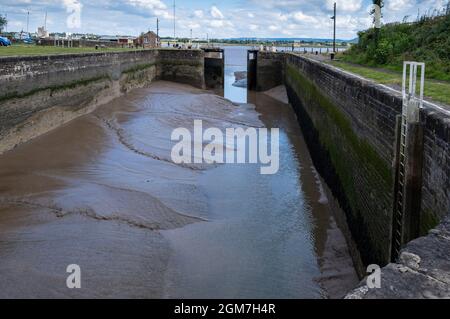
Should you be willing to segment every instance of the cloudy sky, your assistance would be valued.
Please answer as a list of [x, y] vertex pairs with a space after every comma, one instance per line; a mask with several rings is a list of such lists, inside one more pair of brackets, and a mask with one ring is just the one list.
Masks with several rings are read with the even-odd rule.
[[[176, 35], [188, 37], [192, 28], [194, 37], [205, 38], [207, 33], [213, 38], [247, 37], [307, 37], [330, 38], [332, 33], [332, 22], [330, 18], [334, 1], [338, 4], [338, 38], [349, 39], [356, 37], [356, 31], [369, 27], [372, 21], [369, 15], [372, 0], [230, 0], [223, 1], [213, 0], [176, 0]], [[29, 30], [34, 31], [44, 23], [45, 12], [48, 11], [47, 28], [50, 32], [59, 31], [116, 35], [136, 35], [143, 31], [156, 29], [156, 17], [160, 19], [160, 35], [165, 36], [173, 36], [173, 0], [0, 0], [0, 14], [7, 14], [9, 22], [8, 31], [27, 30], [27, 12], [30, 12]], [[422, 13], [430, 9], [442, 8], [448, 0], [386, 0], [386, 7], [384, 11], [384, 22], [398, 21], [409, 15], [411, 20], [417, 16], [418, 10]]]

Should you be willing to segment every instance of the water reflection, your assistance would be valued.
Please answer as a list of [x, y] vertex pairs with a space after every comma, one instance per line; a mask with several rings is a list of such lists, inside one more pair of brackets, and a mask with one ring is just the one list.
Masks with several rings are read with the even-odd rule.
[[243, 71], [247, 72], [247, 51], [248, 47], [238, 46], [224, 46], [225, 54], [225, 78], [224, 97], [234, 102], [239, 103], [247, 103], [247, 88], [237, 87], [233, 85], [236, 80], [235, 76], [235, 72]]

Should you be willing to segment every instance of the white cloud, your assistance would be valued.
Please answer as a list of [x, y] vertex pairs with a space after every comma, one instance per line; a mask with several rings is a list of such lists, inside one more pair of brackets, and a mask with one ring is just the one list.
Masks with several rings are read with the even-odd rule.
[[127, 0], [131, 5], [138, 6], [150, 9], [152, 10], [157, 9], [162, 10], [167, 9], [167, 6], [160, 0]]
[[287, 36], [291, 37], [289, 36], [293, 36], [293, 35], [292, 31], [284, 29], [280, 32], [284, 35]]
[[308, 15], [304, 14], [302, 11], [298, 11], [293, 14], [293, 18], [298, 22], [303, 23], [318, 23], [317, 17], [316, 19], [315, 17]]
[[169, 19], [173, 19], [173, 15], [167, 11], [165, 10], [154, 10], [154, 12], [152, 12], [156, 15], [155, 16], [161, 17], [161, 18], [169, 20]]
[[276, 14], [277, 21], [278, 20], [282, 22], [288, 21], [289, 17], [287, 14], [283, 14], [280, 13]]
[[194, 12], [194, 16], [198, 18], [202, 18], [204, 17], [204, 13], [203, 10], [195, 10]]
[[326, 3], [327, 9], [332, 10], [334, 6], [334, 3], [337, 3], [337, 9], [341, 12], [355, 12], [361, 9], [362, 5], [362, 0], [327, 0]]
[[210, 12], [212, 17], [218, 19], [224, 19], [224, 15], [222, 13], [216, 6], [212, 6]]
[[185, 26], [187, 26], [187, 28], [192, 29], [197, 29], [201, 27], [202, 26], [198, 23], [192, 22], [194, 23], [189, 23]]
[[232, 27], [233, 25], [233, 23], [229, 21], [225, 20], [211, 20], [210, 22], [209, 20], [209, 25], [213, 28], [219, 28], [228, 27]]
[[269, 28], [270, 31], [276, 31], [280, 28], [278, 26], [274, 25], [270, 25]]
[[140, 8], [146, 10], [148, 10], [148, 13], [160, 17], [164, 19], [172, 19], [173, 15], [169, 12], [167, 6], [160, 0], [125, 0], [129, 5]]
[[387, 1], [387, 7], [389, 10], [398, 11], [403, 10], [407, 8], [409, 8], [415, 5], [415, 0], [391, 0]]

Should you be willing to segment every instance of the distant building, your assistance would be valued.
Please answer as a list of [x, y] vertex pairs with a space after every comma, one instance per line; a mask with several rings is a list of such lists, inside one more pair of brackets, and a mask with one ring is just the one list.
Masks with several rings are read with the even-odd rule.
[[130, 48], [134, 46], [134, 42], [136, 38], [137, 37], [125, 36], [118, 36], [118, 43], [123, 47], [128, 47]]
[[157, 36], [153, 31], [149, 31], [149, 32], [141, 34], [134, 42], [135, 46], [140, 47], [148, 48], [152, 48], [159, 47], [160, 43], [160, 37]]
[[134, 43], [135, 37], [129, 36], [103, 36], [99, 38], [100, 43], [101, 42], [105, 42], [114, 43], [118, 45], [116, 46], [123, 47], [130, 47], [130, 48], [134, 46]]
[[118, 37], [116, 36], [101, 36], [99, 39], [99, 41], [104, 42], [111, 42], [118, 43], [119, 41]]

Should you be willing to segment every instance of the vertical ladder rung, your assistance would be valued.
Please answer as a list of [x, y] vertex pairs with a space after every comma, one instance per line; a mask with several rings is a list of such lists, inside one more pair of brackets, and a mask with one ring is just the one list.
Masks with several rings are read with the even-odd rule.
[[[395, 209], [393, 219], [392, 247], [393, 257], [394, 258], [398, 257], [402, 246], [401, 242], [402, 238], [404, 217], [405, 213], [404, 200], [405, 195], [404, 194], [406, 183], [406, 166], [408, 162], [407, 153], [408, 155], [408, 143], [407, 143], [409, 132], [408, 122], [411, 113], [414, 117], [414, 113], [418, 111], [412, 108], [422, 105], [424, 80], [424, 73], [425, 65], [421, 63], [411, 62], [404, 62], [403, 75], [403, 81], [402, 85], [403, 91], [403, 99], [401, 116], [398, 140], [399, 144], [398, 148], [396, 151], [398, 159], [396, 189]], [[417, 101], [416, 94], [417, 72], [419, 66], [422, 72], [421, 77], [421, 85], [420, 104], [415, 104], [414, 101]], [[409, 80], [407, 77], [407, 73], [409, 73]]]

